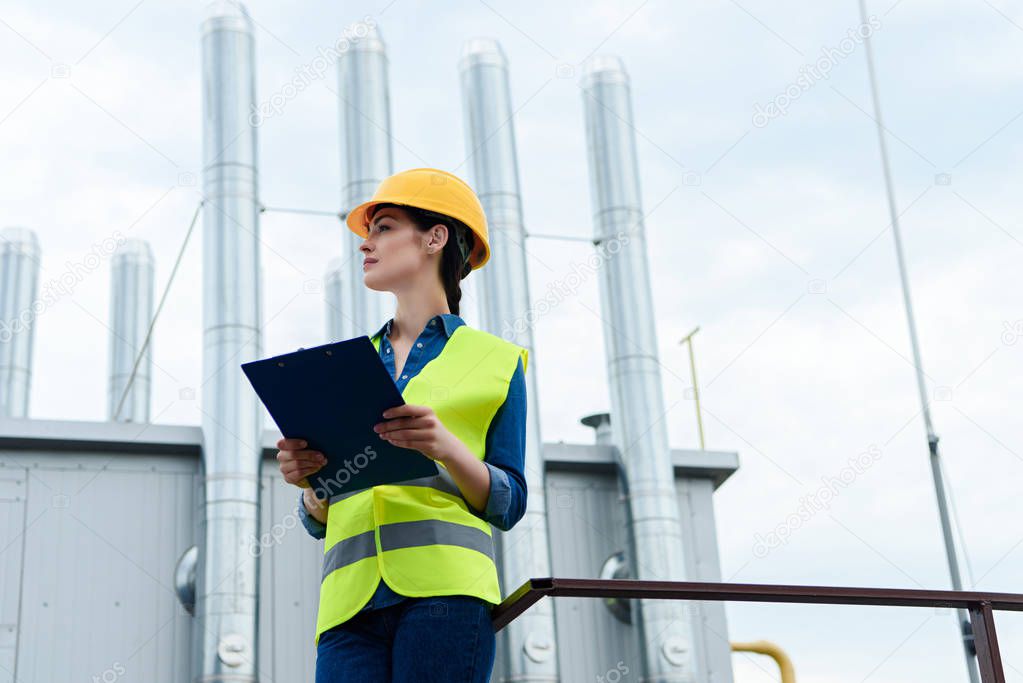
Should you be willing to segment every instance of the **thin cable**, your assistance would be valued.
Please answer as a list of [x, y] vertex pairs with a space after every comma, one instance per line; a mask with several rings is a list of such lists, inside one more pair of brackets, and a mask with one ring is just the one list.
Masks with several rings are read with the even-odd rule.
[[260, 206], [260, 211], [263, 212], [272, 211], [316, 215], [329, 216], [337, 218], [343, 221], [347, 217], [347, 213], [316, 210], [289, 208]]
[[571, 241], [580, 241], [594, 243], [594, 238], [588, 237], [569, 236], [551, 235], [547, 235], [535, 233], [526, 233], [525, 237], [530, 238], [553, 239]]
[[145, 353], [150, 342], [153, 330], [167, 298], [170, 288], [182, 259], [184, 252], [194, 228], [205, 200], [200, 200], [197, 206], [173, 267], [155, 313], [151, 321], [141, 348], [137, 355], [130, 375], [113, 416], [113, 420], [117, 420], [120, 414], [127, 396], [136, 376], [142, 357]]
[[963, 555], [971, 588], [976, 589], [976, 583], [970, 559], [970, 554], [968, 550], [962, 524], [957, 508], [955, 493], [951, 483], [951, 479], [946, 478], [946, 488], [948, 490], [955, 530], [963, 551]]

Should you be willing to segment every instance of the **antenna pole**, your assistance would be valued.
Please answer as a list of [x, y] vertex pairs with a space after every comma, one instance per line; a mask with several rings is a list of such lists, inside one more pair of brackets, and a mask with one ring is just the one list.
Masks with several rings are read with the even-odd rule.
[[[938, 443], [939, 438], [935, 433], [931, 419], [910, 293], [909, 283], [904, 259], [897, 213], [882, 120], [869, 34], [864, 40], [869, 77], [880, 148], [882, 166], [901, 282], [918, 388], [926, 430], [930, 461], [944, 542], [953, 590], [962, 591], [962, 584], [947, 502]], [[975, 662], [976, 652], [971, 623], [965, 609], [957, 609], [957, 621], [961, 632], [967, 668], [971, 683], [978, 683], [979, 677]], [[858, 0], [862, 25], [868, 22], [865, 0]]]
[[700, 445], [701, 450], [705, 450], [705, 444], [700, 405], [699, 393], [697, 383], [692, 338], [699, 330], [699, 325], [686, 336], [680, 340], [679, 344], [686, 343], [688, 348], [692, 383]]

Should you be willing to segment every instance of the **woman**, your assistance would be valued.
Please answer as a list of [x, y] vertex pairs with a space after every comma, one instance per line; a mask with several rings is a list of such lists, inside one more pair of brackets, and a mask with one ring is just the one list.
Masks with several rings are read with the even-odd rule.
[[297, 438], [278, 441], [280, 468], [285, 480], [304, 489], [297, 509], [309, 533], [326, 541], [317, 625], [317, 683], [341, 681], [489, 681], [494, 662], [495, 638], [489, 609], [501, 600], [491, 525], [507, 531], [524, 515], [526, 494], [524, 470], [527, 350], [489, 333], [471, 328], [458, 316], [462, 279], [490, 259], [487, 224], [480, 200], [465, 183], [452, 174], [434, 169], [412, 169], [384, 179], [371, 200], [349, 212], [347, 226], [363, 238], [364, 284], [373, 290], [394, 292], [397, 300], [396, 314], [370, 338], [406, 402], [385, 412], [375, 429], [382, 440], [417, 451], [437, 463], [438, 475], [331, 496], [329, 500], [319, 499], [305, 478], [322, 467], [323, 457]]

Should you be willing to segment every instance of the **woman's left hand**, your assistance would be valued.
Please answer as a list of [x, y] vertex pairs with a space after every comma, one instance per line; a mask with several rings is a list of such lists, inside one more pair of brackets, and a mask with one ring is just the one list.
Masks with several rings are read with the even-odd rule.
[[444, 462], [453, 451], [452, 444], [457, 438], [444, 425], [430, 406], [405, 404], [384, 411], [383, 416], [388, 420], [377, 424], [373, 427], [380, 437], [397, 446], [417, 450], [433, 460]]

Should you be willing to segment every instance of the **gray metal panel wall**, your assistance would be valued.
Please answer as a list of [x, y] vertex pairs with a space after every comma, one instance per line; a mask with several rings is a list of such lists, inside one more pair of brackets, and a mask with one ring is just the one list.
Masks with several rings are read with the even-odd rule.
[[258, 547], [261, 554], [259, 621], [259, 645], [258, 680], [262, 683], [278, 683], [286, 681], [313, 681], [315, 677], [315, 633], [324, 542], [309, 535], [298, 518], [297, 507], [299, 489], [283, 481], [276, 459], [264, 459], [262, 471], [262, 506], [260, 524], [261, 534]]
[[[11, 586], [19, 577], [7, 577], [7, 572], [20, 570], [20, 616], [7, 612], [18, 600], [4, 598], [2, 623], [18, 622], [16, 675], [18, 681], [117, 680], [121, 683], [182, 682], [188, 680], [192, 619], [179, 604], [173, 588], [174, 568], [179, 555], [193, 543], [192, 512], [195, 505], [196, 457], [140, 456], [100, 453], [0, 452], [0, 475], [26, 479], [25, 530], [17, 529], [17, 505], [5, 507], [13, 516], [0, 520], [6, 536], [0, 585]], [[20, 568], [14, 567], [6, 552], [24, 543]]]
[[[188, 683], [198, 649], [197, 623], [180, 605], [173, 590], [176, 560], [198, 540], [203, 491], [199, 475], [199, 428], [149, 425], [141, 435], [118, 423], [12, 421], [0, 432], [7, 443], [0, 450], [0, 683], [13, 681], [16, 654], [18, 682], [84, 679]], [[283, 482], [266, 437], [261, 475], [263, 505], [256, 548], [261, 552], [258, 679], [262, 682], [313, 680], [315, 669], [314, 637], [323, 542], [308, 536], [297, 517], [298, 489]], [[594, 446], [545, 443], [547, 504], [554, 576], [596, 578], [605, 559], [627, 545], [626, 512], [607, 451]], [[637, 629], [614, 619], [599, 599], [558, 598], [553, 600], [559, 642], [559, 671], [564, 681], [642, 677]], [[694, 551], [686, 573], [695, 580], [720, 580], [712, 497], [715, 485], [713, 464], [734, 470], [733, 455], [691, 454], [676, 453], [676, 480], [685, 544]], [[731, 683], [724, 605], [708, 602], [700, 615], [707, 634], [721, 634], [696, 643], [702, 667], [710, 662], [709, 683]], [[53, 442], [23, 451], [5, 432]], [[135, 446], [164, 453], [114, 452]], [[83, 452], [74, 449], [89, 440], [96, 442]], [[502, 595], [518, 587], [502, 585]]]
[[[698, 478], [676, 477], [676, 490], [679, 502], [683, 541], [688, 551], [686, 555], [686, 580], [716, 582], [721, 581], [721, 575], [713, 505], [714, 480], [710, 478]], [[691, 601], [691, 605], [695, 612], [693, 635], [696, 654], [698, 680], [702, 683], [733, 683], [731, 663], [731, 650], [728, 634], [724, 603], [719, 601]]]
[[[198, 539], [198, 508], [203, 503], [196, 456], [0, 452], [0, 683], [14, 682], [16, 643], [18, 647], [17, 681], [26, 682], [96, 677], [127, 683], [134, 681], [185, 683], [191, 679], [195, 621], [180, 605], [174, 592], [174, 569], [181, 554]], [[315, 670], [315, 626], [323, 542], [307, 535], [296, 514], [298, 489], [282, 481], [275, 460], [264, 459], [262, 481], [264, 497], [260, 538], [253, 548], [261, 554], [259, 681], [312, 681]]]
[[26, 523], [25, 512], [27, 471], [23, 468], [5, 467], [0, 469], [0, 683], [10, 683], [14, 682], [14, 675], [20, 605], [22, 574], [22, 553]]
[[[625, 502], [620, 500], [616, 479], [609, 473], [547, 471], [547, 506], [553, 576], [565, 578], [598, 578], [603, 562], [616, 551], [627, 551], [626, 514]], [[642, 679], [642, 666], [636, 629], [614, 618], [599, 599], [559, 597], [553, 599], [559, 651], [559, 673], [563, 681]]]
[[[630, 554], [627, 508], [620, 496], [610, 452], [606, 447], [545, 443], [547, 466], [547, 505], [553, 577], [598, 578], [603, 562], [617, 550]], [[643, 678], [639, 644], [640, 631], [633, 603], [633, 626], [616, 620], [598, 598], [553, 598], [559, 647], [559, 671], [563, 680], [626, 680], [629, 676]], [[733, 453], [681, 450], [672, 452], [683, 542], [686, 547], [686, 579], [697, 581], [721, 581], [713, 502], [713, 491], [739, 466]], [[723, 602], [687, 603], [695, 609], [694, 632], [694, 655], [699, 683], [732, 683], [731, 652]]]

